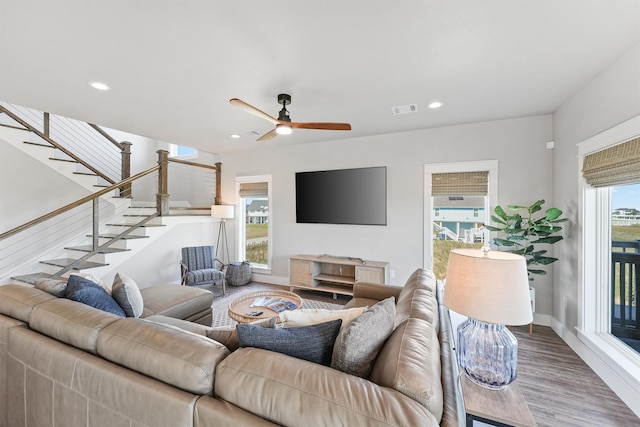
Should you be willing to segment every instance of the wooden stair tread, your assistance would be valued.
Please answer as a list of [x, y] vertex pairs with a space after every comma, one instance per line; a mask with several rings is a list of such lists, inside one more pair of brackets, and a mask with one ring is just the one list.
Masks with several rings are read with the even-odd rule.
[[49, 157], [49, 160], [65, 162], [72, 163], [78, 163], [78, 162], [72, 159], [63, 159], [59, 158]]
[[54, 148], [52, 145], [39, 143], [28, 141], [23, 141], [23, 143], [30, 145], [38, 146], [48, 148]]
[[[121, 240], [135, 239], [148, 238], [148, 236], [128, 235], [120, 237]], [[99, 234], [98, 238], [113, 238], [117, 236], [117, 234]], [[93, 237], [93, 235], [86, 235], [86, 237]]]
[[[98, 253], [103, 254], [116, 253], [130, 251], [130, 249], [115, 248], [111, 247], [107, 247], [99, 250]], [[82, 245], [80, 246], [66, 247], [63, 249], [70, 250], [74, 250], [84, 252], [89, 252], [93, 251], [93, 246], [89, 245]]]
[[[113, 223], [106, 224], [106, 226], [108, 226], [129, 227], [130, 228], [135, 226], [137, 225], [134, 223], [127, 223], [121, 224]], [[143, 228], [154, 227], [163, 227], [166, 225], [162, 224], [152, 224], [146, 223], [148, 224], [138, 225], [137, 227]]]
[[[61, 267], [66, 267], [77, 261], [76, 259], [66, 258], [59, 258], [61, 259], [45, 260], [40, 261], [40, 263], [50, 265]], [[75, 270], [80, 270], [93, 268], [100, 267], [108, 265], [108, 264], [94, 262], [88, 261], [81, 261], [72, 268]]]
[[35, 280], [39, 278], [51, 278], [52, 276], [51, 274], [39, 272], [40, 273], [32, 273], [30, 274], [11, 277], [12, 280], [15, 280], [34, 285], [35, 284]]

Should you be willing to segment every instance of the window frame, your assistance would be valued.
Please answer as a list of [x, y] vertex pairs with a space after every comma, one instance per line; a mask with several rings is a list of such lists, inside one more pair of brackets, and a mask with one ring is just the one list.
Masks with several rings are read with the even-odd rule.
[[[424, 244], [423, 253], [423, 267], [429, 269], [433, 269], [433, 235], [432, 226], [433, 220], [432, 213], [433, 209], [432, 204], [432, 175], [439, 173], [472, 172], [483, 171], [488, 171], [488, 196], [485, 200], [485, 211], [490, 219], [491, 208], [497, 205], [498, 195], [498, 160], [486, 160], [484, 161], [473, 161], [449, 163], [429, 164], [424, 164], [424, 192], [423, 203], [424, 221], [423, 240]], [[488, 231], [484, 241], [489, 242], [489, 232]]]
[[244, 202], [244, 198], [240, 196], [240, 188], [242, 183], [250, 183], [267, 182], [268, 214], [268, 220], [267, 224], [268, 234], [268, 244], [267, 265], [264, 267], [252, 263], [252, 268], [254, 272], [261, 274], [271, 274], [272, 270], [273, 238], [273, 232], [272, 185], [272, 175], [255, 175], [253, 176], [246, 176], [236, 177], [236, 188], [235, 192], [237, 200], [236, 208], [238, 213], [238, 225], [236, 228], [236, 242], [237, 240], [236, 251], [237, 259], [246, 259], [246, 207]]
[[579, 196], [579, 206], [578, 213], [582, 236], [581, 253], [578, 264], [579, 285], [578, 294], [578, 314], [576, 332], [578, 339], [593, 352], [610, 368], [622, 378], [636, 375], [640, 366], [640, 355], [610, 333], [610, 305], [611, 237], [611, 187], [594, 188], [587, 183], [582, 174], [584, 156], [640, 136], [640, 115], [625, 122], [579, 143], [578, 148], [579, 166], [578, 170]]

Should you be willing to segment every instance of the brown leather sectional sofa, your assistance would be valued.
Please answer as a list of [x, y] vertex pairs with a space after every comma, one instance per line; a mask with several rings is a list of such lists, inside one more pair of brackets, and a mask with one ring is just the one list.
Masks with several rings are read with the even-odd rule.
[[356, 377], [331, 368], [270, 351], [249, 347], [236, 349], [233, 331], [216, 329], [183, 320], [185, 310], [165, 308], [145, 319], [123, 318], [68, 300], [56, 298], [36, 289], [12, 285], [0, 286], [0, 427], [53, 426], [245, 426], [281, 425], [290, 426], [459, 426], [464, 422], [454, 379], [456, 367], [451, 355], [448, 317], [438, 302], [436, 284], [431, 272], [419, 269], [411, 276], [403, 288], [362, 284], [356, 285], [350, 306], [370, 305], [390, 295], [396, 296], [396, 328], [378, 355], [369, 379]]

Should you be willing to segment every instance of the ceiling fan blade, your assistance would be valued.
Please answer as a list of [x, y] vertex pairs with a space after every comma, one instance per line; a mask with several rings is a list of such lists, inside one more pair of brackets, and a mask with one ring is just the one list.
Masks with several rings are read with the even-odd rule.
[[274, 129], [266, 133], [256, 140], [259, 141], [266, 141], [274, 138], [277, 134], [275, 127]]
[[229, 102], [233, 105], [238, 107], [250, 113], [270, 122], [275, 125], [279, 123], [277, 119], [241, 100], [236, 98], [232, 98]]
[[321, 122], [308, 122], [300, 123], [292, 122], [290, 124], [292, 128], [314, 129], [325, 130], [340, 130], [347, 131], [351, 130], [351, 125], [348, 123], [343, 123]]

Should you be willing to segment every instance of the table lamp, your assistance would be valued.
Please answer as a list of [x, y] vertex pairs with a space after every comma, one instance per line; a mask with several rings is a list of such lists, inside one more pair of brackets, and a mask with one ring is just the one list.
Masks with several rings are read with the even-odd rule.
[[[211, 216], [220, 219], [220, 223], [217, 241], [216, 245], [216, 249], [220, 254], [223, 264], [230, 262], [229, 256], [228, 243], [226, 231], [226, 219], [234, 219], [234, 205], [211, 205]], [[226, 260], [224, 256], [225, 254], [220, 245], [222, 239], [226, 252]]]
[[532, 317], [526, 261], [524, 257], [507, 252], [491, 251], [487, 246], [480, 249], [455, 249], [450, 252], [444, 295], [444, 305], [456, 312], [469, 317], [466, 321], [458, 326], [456, 352], [460, 366], [471, 381], [486, 388], [502, 389], [516, 379], [517, 353], [517, 340], [505, 325], [522, 325], [531, 323]]

